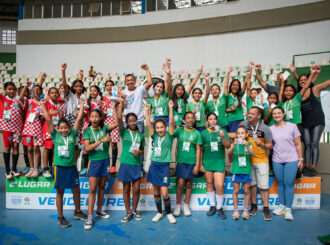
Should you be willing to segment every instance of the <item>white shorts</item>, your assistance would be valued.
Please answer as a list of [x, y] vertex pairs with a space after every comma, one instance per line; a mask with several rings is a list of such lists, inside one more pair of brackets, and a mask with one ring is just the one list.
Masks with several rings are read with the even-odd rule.
[[251, 186], [253, 186], [257, 185], [260, 189], [269, 189], [269, 163], [259, 163], [255, 164], [251, 164], [251, 169], [252, 173], [251, 175], [252, 177]]

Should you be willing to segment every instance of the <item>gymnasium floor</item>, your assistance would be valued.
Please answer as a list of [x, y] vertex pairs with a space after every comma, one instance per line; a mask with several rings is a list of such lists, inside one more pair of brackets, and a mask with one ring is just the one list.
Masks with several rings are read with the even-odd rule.
[[221, 220], [215, 216], [207, 217], [204, 211], [193, 211], [191, 217], [177, 217], [177, 224], [169, 224], [166, 218], [155, 224], [151, 220], [155, 212], [141, 212], [144, 220], [140, 222], [133, 220], [127, 224], [121, 224], [120, 219], [124, 213], [120, 211], [113, 211], [109, 220], [96, 219], [96, 223], [93, 229], [89, 231], [84, 230], [82, 221], [71, 220], [72, 211], [64, 211], [64, 215], [71, 221], [73, 227], [67, 228], [61, 228], [57, 223], [57, 212], [53, 210], [5, 210], [5, 185], [4, 168], [0, 166], [0, 245], [37, 244], [62, 244], [66, 243], [77, 244], [185, 244], [191, 245], [196, 244], [266, 244], [270, 245], [275, 244], [321, 244], [316, 237], [330, 234], [330, 195], [323, 194], [321, 198], [321, 210], [294, 210], [294, 222], [285, 221], [282, 217], [275, 217], [269, 222], [264, 221], [260, 210], [256, 217], [252, 217], [249, 221], [235, 221], [231, 219], [232, 212], [227, 210], [228, 220]]

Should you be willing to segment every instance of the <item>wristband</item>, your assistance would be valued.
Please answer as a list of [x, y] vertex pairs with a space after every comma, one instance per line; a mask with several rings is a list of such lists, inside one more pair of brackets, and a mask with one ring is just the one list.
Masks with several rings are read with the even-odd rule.
[[303, 161], [305, 159], [303, 158], [299, 158], [299, 161]]

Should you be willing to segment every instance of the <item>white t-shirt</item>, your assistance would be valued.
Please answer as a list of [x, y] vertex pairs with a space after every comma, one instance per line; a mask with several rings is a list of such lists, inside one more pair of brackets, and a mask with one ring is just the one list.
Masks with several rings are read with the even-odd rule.
[[130, 90], [126, 89], [122, 93], [126, 95], [126, 103], [127, 103], [124, 109], [124, 116], [131, 112], [136, 114], [138, 118], [138, 121], [143, 121], [144, 119], [143, 97], [147, 91], [144, 85], [142, 85], [138, 87], [133, 91], [128, 91]]
[[67, 116], [69, 114], [73, 114], [75, 117], [75, 114], [77, 110], [79, 105], [79, 101], [81, 101], [76, 97], [77, 96], [70, 91], [69, 91], [65, 99], [66, 112]]

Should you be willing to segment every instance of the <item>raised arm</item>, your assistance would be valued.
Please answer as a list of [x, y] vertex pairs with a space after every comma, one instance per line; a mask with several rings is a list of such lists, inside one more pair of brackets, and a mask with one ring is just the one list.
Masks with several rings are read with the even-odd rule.
[[53, 133], [55, 129], [54, 124], [53, 126], [52, 120], [49, 115], [49, 114], [45, 105], [46, 101], [46, 99], [43, 99], [39, 102], [41, 102], [42, 112], [43, 110], [43, 116], [47, 124], [49, 131], [49, 133]]
[[169, 98], [172, 98], [172, 88], [171, 71], [171, 60], [170, 58], [166, 58], [166, 64], [163, 65], [163, 69], [165, 73], [165, 90], [167, 91]]
[[64, 64], [61, 64], [62, 80], [62, 84], [65, 90], [65, 93], [68, 93], [69, 91], [69, 86], [67, 85], [66, 78], [66, 73], [67, 63], [63, 63]]
[[262, 88], [266, 91], [267, 91], [267, 88], [266, 83], [262, 78], [260, 74], [261, 65], [260, 64], [256, 64], [255, 66], [255, 70], [258, 82]]
[[146, 124], [148, 129], [149, 135], [152, 135], [154, 133], [154, 129], [150, 120], [150, 114], [149, 112], [151, 108], [150, 106], [151, 106], [150, 104], [146, 104], [144, 107], [145, 112]]
[[168, 107], [169, 105], [169, 133], [173, 135], [175, 130], [175, 124], [176, 126], [174, 119], [174, 114], [173, 110], [174, 104], [172, 100], [169, 100]]
[[226, 73], [224, 85], [224, 94], [227, 95], [228, 95], [229, 91], [229, 78], [231, 71], [232, 73], [233, 67], [231, 66], [227, 69]]
[[41, 78], [38, 83], [38, 85], [42, 87], [43, 84], [47, 76], [48, 75], [44, 72], [43, 71]]
[[306, 83], [304, 87], [301, 89], [300, 93], [302, 97], [303, 97], [305, 93], [310, 86], [314, 77], [316, 74], [316, 68], [315, 66], [311, 66], [310, 69], [310, 74]]
[[73, 128], [75, 132], [78, 132], [79, 128], [81, 125], [82, 120], [84, 112], [84, 105], [86, 102], [86, 100], [84, 99], [80, 99], [80, 106], [76, 120], [74, 124]]
[[299, 77], [296, 71], [296, 67], [292, 64], [290, 64], [289, 67], [291, 71], [294, 76], [296, 81], [298, 82]]
[[149, 68], [147, 64], [143, 64], [142, 63], [141, 68], [146, 71], [147, 79], [147, 83], [144, 85], [146, 90], [149, 90], [153, 83], [152, 82], [152, 78]]
[[205, 73], [204, 78], [206, 82], [206, 92], [204, 98], [204, 102], [207, 103], [210, 92], [209, 77], [209, 76], [210, 75], [206, 74]]
[[123, 104], [121, 99], [120, 98], [119, 103], [117, 107], [118, 108], [117, 110], [117, 114], [118, 126], [120, 130], [123, 130], [124, 129], [123, 118], [122, 120], [123, 114], [122, 116], [123, 108]]
[[23, 89], [22, 89], [20, 94], [19, 97], [20, 102], [24, 102], [24, 96], [26, 92], [26, 91], [31, 84], [31, 82], [29, 81], [27, 81], [26, 84]]
[[189, 86], [187, 90], [188, 95], [190, 95], [191, 92], [198, 80], [203, 72], [203, 64], [200, 69], [200, 71], [193, 80]]
[[285, 83], [282, 81], [281, 83], [280, 81], [280, 86], [279, 97], [279, 101], [282, 102], [283, 102], [283, 98], [284, 90]]
[[83, 81], [84, 76], [84, 72], [81, 68], [79, 71], [79, 80]]
[[[251, 93], [251, 78], [252, 68], [249, 68], [246, 75], [244, 84], [246, 84], [246, 89], [247, 97], [250, 97]], [[244, 93], [244, 91], [241, 92]]]

